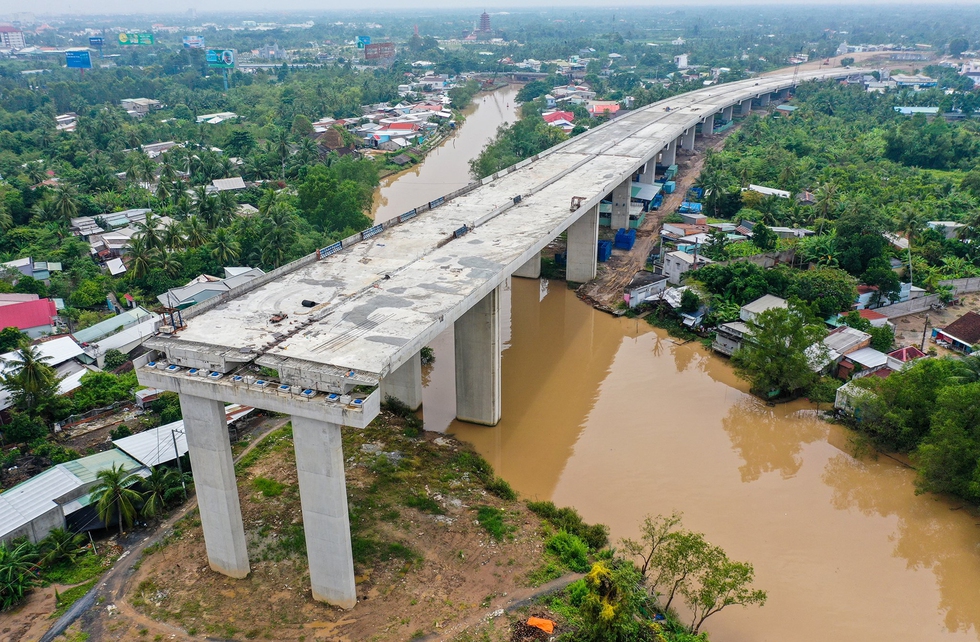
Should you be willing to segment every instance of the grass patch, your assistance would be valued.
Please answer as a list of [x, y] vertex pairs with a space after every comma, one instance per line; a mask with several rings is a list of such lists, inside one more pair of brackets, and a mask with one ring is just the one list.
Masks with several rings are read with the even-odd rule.
[[410, 563], [420, 561], [423, 557], [410, 547], [400, 542], [384, 542], [368, 537], [356, 537], [352, 538], [352, 548], [354, 563], [360, 565], [365, 565], [376, 560], [387, 561], [395, 559], [400, 559]]
[[93, 579], [85, 583], [67, 590], [58, 594], [56, 602], [56, 609], [50, 617], [54, 619], [62, 615], [76, 602], [80, 599], [96, 584], [97, 580]]
[[412, 494], [403, 502], [405, 506], [417, 509], [426, 513], [438, 515], [443, 515], [444, 511], [440, 505], [433, 499], [427, 496], [420, 494]]
[[597, 551], [605, 547], [608, 543], [608, 536], [609, 530], [607, 526], [600, 524], [590, 525], [584, 522], [576, 510], [570, 507], [557, 508], [552, 501], [538, 502], [528, 501], [527, 505], [530, 510], [545, 520], [558, 530], [562, 530], [579, 538], [592, 550]]
[[485, 484], [486, 490], [492, 494], [502, 499], [510, 501], [517, 498], [517, 494], [512, 488], [508, 482], [496, 476], [493, 480]]
[[541, 566], [528, 572], [526, 576], [526, 583], [531, 587], [537, 587], [559, 578], [564, 574], [564, 570], [558, 561], [549, 555]]
[[283, 483], [261, 476], [257, 476], [252, 480], [252, 484], [264, 497], [271, 498], [279, 496], [282, 494], [286, 487]]
[[286, 448], [292, 448], [292, 430], [291, 423], [270, 433], [252, 450], [238, 461], [235, 467], [238, 474], [248, 469], [264, 456], [271, 451]]
[[546, 550], [554, 554], [563, 565], [573, 571], [583, 573], [588, 571], [590, 566], [588, 557], [589, 553], [587, 545], [578, 537], [563, 530], [548, 539], [545, 545]]
[[492, 538], [498, 541], [503, 540], [509, 533], [513, 531], [513, 527], [507, 524], [504, 519], [505, 511], [489, 506], [484, 505], [477, 508], [477, 521]]
[[103, 558], [90, 552], [71, 562], [66, 560], [42, 572], [42, 577], [44, 584], [59, 584], [72, 585], [87, 581], [100, 575], [106, 569], [102, 566]]

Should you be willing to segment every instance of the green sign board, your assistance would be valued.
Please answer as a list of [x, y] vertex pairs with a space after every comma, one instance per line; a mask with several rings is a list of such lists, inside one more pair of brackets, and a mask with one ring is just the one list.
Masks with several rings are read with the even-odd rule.
[[118, 33], [118, 43], [121, 45], [154, 45], [154, 37], [152, 33]]
[[206, 49], [206, 61], [209, 67], [213, 68], [228, 69], [235, 68], [236, 52], [234, 49]]

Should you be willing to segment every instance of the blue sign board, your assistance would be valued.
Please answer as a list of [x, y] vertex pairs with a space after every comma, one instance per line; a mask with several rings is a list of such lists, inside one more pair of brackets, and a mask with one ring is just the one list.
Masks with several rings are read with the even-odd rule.
[[364, 49], [366, 45], [371, 45], [371, 36], [356, 36], [356, 47], [359, 49]]
[[91, 47], [99, 48], [103, 47], [104, 43], [104, 37], [89, 37], [89, 43]]
[[66, 51], [66, 63], [68, 68], [87, 69], [92, 68], [91, 56], [89, 50], [76, 50], [72, 51]]

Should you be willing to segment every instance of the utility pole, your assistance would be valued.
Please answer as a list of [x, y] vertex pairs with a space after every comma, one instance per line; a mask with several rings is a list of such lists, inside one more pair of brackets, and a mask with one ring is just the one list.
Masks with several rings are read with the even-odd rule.
[[186, 485], [183, 476], [182, 467], [180, 459], [180, 455], [176, 440], [176, 434], [174, 429], [171, 429], [171, 432], [174, 446], [178, 469], [181, 480], [184, 498], [185, 502], [187, 499], [187, 494]]
[[926, 339], [927, 331], [929, 324], [929, 316], [926, 312], [925, 318], [922, 337], [921, 348], [920, 348], [923, 353], [925, 353], [926, 347]]

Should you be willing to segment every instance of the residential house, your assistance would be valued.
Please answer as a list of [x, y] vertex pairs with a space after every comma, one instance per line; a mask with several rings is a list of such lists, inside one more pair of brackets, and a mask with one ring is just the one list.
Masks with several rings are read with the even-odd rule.
[[3, 266], [20, 273], [25, 276], [29, 276], [37, 280], [43, 281], [47, 284], [51, 272], [58, 272], [62, 271], [62, 266], [61, 262], [34, 261], [32, 257], [26, 257], [3, 263]]
[[663, 265], [663, 273], [671, 284], [676, 285], [680, 284], [684, 274], [691, 270], [713, 262], [705, 257], [680, 251], [669, 252], [664, 258]]
[[142, 118], [152, 110], [160, 109], [164, 106], [160, 101], [146, 98], [133, 98], [129, 99], [124, 99], [120, 100], [120, 106], [131, 116], [137, 118]]
[[199, 124], [203, 123], [214, 124], [218, 124], [227, 120], [232, 120], [238, 118], [237, 114], [233, 112], [220, 112], [216, 113], [210, 113], [196, 116], [196, 122]]
[[[935, 328], [932, 333], [933, 339], [939, 344], [970, 355], [980, 343], [980, 315], [973, 311], [969, 311], [942, 329]], [[0, 308], [1, 314], [4, 308]]]
[[712, 348], [716, 351], [731, 357], [743, 344], [751, 335], [751, 329], [747, 324], [741, 321], [720, 324], [716, 329], [715, 338], [712, 344]]
[[76, 130], [77, 126], [77, 114], [73, 112], [68, 112], [61, 115], [56, 115], [55, 119], [56, 121], [56, 130], [59, 131], [72, 132]]
[[636, 307], [647, 300], [654, 299], [660, 295], [666, 288], [667, 277], [647, 271], [640, 271], [633, 278], [625, 289], [624, 296], [624, 300], [630, 308]]
[[926, 357], [925, 353], [915, 346], [908, 346], [888, 353], [888, 360], [887, 364], [890, 369], [894, 371], [900, 371], [905, 369], [915, 360]]
[[887, 316], [874, 310], [865, 308], [858, 311], [859, 316], [863, 319], [869, 321], [872, 327], [884, 327], [892, 325]]
[[892, 74], [889, 79], [894, 81], [899, 88], [913, 88], [916, 90], [933, 87], [937, 87], [937, 80], [933, 78], [919, 74], [914, 75], [898, 74]]
[[208, 275], [201, 275], [184, 286], [171, 289], [157, 297], [161, 304], [166, 308], [170, 309], [181, 310], [216, 296], [226, 293], [236, 287], [264, 274], [260, 268], [234, 267], [225, 268], [226, 276], [222, 279]]
[[926, 226], [944, 235], [946, 239], [957, 239], [961, 229], [965, 227], [965, 224], [952, 221], [927, 221]]
[[838, 363], [837, 378], [848, 381], [852, 376], [857, 377], [866, 376], [887, 367], [888, 359], [887, 355], [871, 347], [865, 347], [853, 351], [843, 356]]
[[138, 306], [85, 329], [75, 331], [72, 336], [85, 350], [85, 356], [79, 358], [89, 363], [103, 364], [106, 351], [113, 349], [128, 354], [150, 336], [156, 333], [162, 321], [162, 317]]
[[742, 191], [752, 191], [767, 196], [774, 196], [780, 198], [788, 199], [791, 197], [791, 193], [787, 191], [758, 185], [751, 184], [746, 188], [742, 188]]
[[600, 101], [590, 100], [587, 104], [587, 109], [591, 117], [604, 116], [614, 116], [620, 111], [621, 107], [620, 103], [616, 101]]
[[15, 327], [30, 338], [35, 339], [43, 335], [53, 333], [56, 325], [57, 310], [53, 300], [45, 298], [12, 303], [0, 306], [0, 328]]
[[741, 307], [739, 317], [742, 321], [747, 323], [756, 321], [761, 314], [766, 311], [777, 308], [784, 309], [788, 309], [788, 303], [785, 299], [769, 294], [767, 294]]
[[820, 351], [816, 344], [807, 349], [807, 353], [810, 359], [811, 367], [814, 371], [819, 372], [826, 370], [830, 367], [839, 363], [844, 356], [863, 348], [869, 347], [872, 338], [869, 334], [848, 326], [841, 326], [832, 331], [821, 341], [826, 350], [826, 354], [822, 358], [818, 358]]
[[241, 176], [236, 177], [234, 177], [219, 179], [214, 179], [211, 184], [211, 185], [206, 188], [209, 193], [213, 193], [227, 191], [235, 191], [247, 188]]
[[[34, 345], [42, 360], [54, 369], [59, 380], [58, 389], [58, 394], [67, 394], [80, 386], [80, 377], [89, 370], [75, 360], [84, 356], [84, 351], [72, 337], [67, 335], [62, 335], [54, 337], [46, 337], [38, 341]], [[15, 351], [0, 355], [0, 374], [7, 375], [12, 369], [10, 363], [18, 358]], [[13, 406], [13, 395], [8, 391], [0, 389], [0, 410], [5, 410]]]

